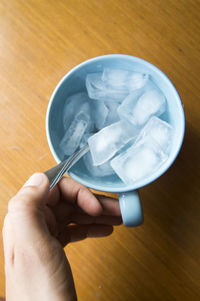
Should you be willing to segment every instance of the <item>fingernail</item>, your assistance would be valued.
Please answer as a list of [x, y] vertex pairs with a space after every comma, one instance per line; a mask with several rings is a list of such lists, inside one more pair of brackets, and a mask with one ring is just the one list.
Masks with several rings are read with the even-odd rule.
[[32, 175], [24, 185], [25, 186], [39, 186], [43, 183], [44, 179], [44, 174], [42, 173], [36, 173]]

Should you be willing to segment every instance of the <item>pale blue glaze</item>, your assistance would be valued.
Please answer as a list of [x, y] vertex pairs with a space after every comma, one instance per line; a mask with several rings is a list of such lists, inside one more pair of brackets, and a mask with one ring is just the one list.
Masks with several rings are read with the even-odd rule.
[[123, 192], [119, 193], [119, 198], [121, 214], [122, 214], [123, 222], [125, 226], [133, 227], [138, 226], [142, 224], [144, 219], [143, 220], [143, 215], [141, 206], [141, 202], [139, 197], [139, 193], [138, 190], [134, 190], [134, 191]]
[[[140, 204], [138, 194], [130, 191], [134, 191], [152, 182], [162, 175], [173, 163], [179, 152], [183, 142], [185, 127], [185, 120], [183, 106], [179, 96], [174, 86], [165, 74], [152, 64], [139, 58], [128, 55], [115, 54], [111, 54], [90, 59], [78, 65], [65, 75], [58, 84], [52, 95], [48, 106], [46, 118], [46, 130], [49, 146], [53, 155], [57, 162], [62, 161], [58, 145], [60, 140], [63, 135], [64, 131], [62, 124], [62, 115], [64, 103], [67, 97], [71, 94], [85, 90], [85, 86], [84, 79], [87, 73], [94, 72], [98, 72], [102, 71], [104, 67], [127, 69], [150, 74], [152, 79], [156, 83], [166, 96], [168, 107], [167, 112], [162, 117], [171, 124], [174, 129], [174, 133], [171, 151], [168, 160], [157, 170], [148, 177], [135, 182], [133, 185], [126, 185], [115, 175], [102, 178], [91, 176], [87, 171], [81, 159], [68, 173], [72, 178], [86, 186], [96, 190], [119, 193], [120, 205], [124, 224], [128, 226], [135, 226], [141, 224], [143, 221], [142, 209]], [[131, 203], [131, 197], [133, 201]]]

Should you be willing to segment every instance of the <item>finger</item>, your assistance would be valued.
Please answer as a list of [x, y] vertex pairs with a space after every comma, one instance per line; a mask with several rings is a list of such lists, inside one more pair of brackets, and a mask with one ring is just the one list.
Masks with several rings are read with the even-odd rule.
[[60, 194], [59, 186], [57, 184], [53, 189], [49, 191], [48, 195], [47, 204], [48, 206], [53, 207], [55, 206], [59, 203], [61, 195]]
[[75, 213], [69, 216], [68, 219], [63, 220], [62, 223], [66, 225], [70, 223], [74, 223], [83, 225], [86, 224], [95, 224], [114, 225], [119, 225], [122, 223], [122, 219], [121, 216], [107, 216], [109, 215], [93, 216], [89, 215], [75, 212]]
[[63, 201], [78, 205], [83, 211], [89, 214], [94, 215], [100, 215], [102, 212], [102, 208], [100, 203], [97, 199], [87, 188], [80, 184], [69, 178], [62, 178], [58, 185], [60, 185], [59, 186]]
[[82, 240], [90, 237], [104, 237], [110, 235], [113, 231], [113, 227], [108, 225], [70, 225], [72, 226], [68, 226], [59, 234], [58, 239], [62, 245], [63, 247], [67, 244], [71, 242], [74, 242]]
[[19, 191], [10, 201], [8, 205], [8, 210], [10, 211], [23, 210], [27, 209], [32, 210], [43, 207], [47, 201], [47, 195], [49, 191], [49, 183], [48, 179], [45, 174], [41, 173], [34, 173]]
[[32, 176], [31, 177], [14, 197], [10, 200], [8, 207], [8, 214], [13, 227], [14, 231], [15, 238], [23, 243], [32, 241], [32, 242], [36, 241], [45, 235], [49, 234], [48, 228], [44, 216], [44, 210], [49, 190], [49, 183], [48, 179], [45, 175], [41, 173], [37, 173]]
[[96, 195], [96, 197], [99, 201], [103, 209], [103, 213], [104, 215], [108, 215], [121, 216], [121, 212], [119, 202], [117, 199], [114, 199], [107, 197], [99, 195]]
[[68, 219], [69, 221], [70, 216], [73, 214], [76, 209], [74, 205], [70, 203], [64, 202], [60, 202], [59, 204], [51, 208], [51, 211], [52, 209], [54, 215], [57, 222], [60, 223], [64, 222], [66, 226]]
[[[70, 203], [67, 203], [66, 200], [58, 203], [52, 208], [53, 211], [57, 222], [62, 223], [64, 221], [65, 225], [71, 221], [71, 220], [70, 216], [73, 214], [80, 213], [84, 214], [84, 210], [74, 204]], [[121, 216], [121, 214], [118, 200], [109, 198], [108, 197], [100, 196], [96, 195], [96, 197], [100, 203], [103, 209], [103, 213], [101, 214], [110, 216], [112, 215], [115, 216]]]

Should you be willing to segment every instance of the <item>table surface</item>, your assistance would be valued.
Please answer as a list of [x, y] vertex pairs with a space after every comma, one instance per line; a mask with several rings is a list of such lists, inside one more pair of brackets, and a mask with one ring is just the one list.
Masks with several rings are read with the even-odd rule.
[[[45, 133], [45, 114], [52, 91], [63, 75], [76, 65], [89, 58], [104, 54], [117, 53], [129, 54], [140, 57], [154, 64], [167, 74], [177, 88], [184, 105], [186, 116], [186, 130], [184, 143], [176, 162], [160, 179], [140, 191], [143, 204], [145, 222], [142, 226], [135, 228], [117, 227], [112, 236], [100, 239], [90, 239], [70, 245], [65, 249], [73, 270], [79, 300], [194, 300], [200, 300], [200, 187], [199, 183], [200, 169], [200, 119], [199, 115], [200, 105], [200, 1], [184, 0], [176, 1], [172, 0], [164, 1], [157, 0], [147, 1], [115, 0], [87, 1], [70, 0], [64, 1], [32, 0], [28, 1], [18, 0], [0, 0], [0, 8], [0, 155], [1, 159], [0, 170], [0, 225], [1, 229], [9, 200], [33, 172], [46, 170], [55, 163], [48, 146]], [[1, 241], [0, 246], [0, 297], [5, 298], [4, 285], [3, 250]]]

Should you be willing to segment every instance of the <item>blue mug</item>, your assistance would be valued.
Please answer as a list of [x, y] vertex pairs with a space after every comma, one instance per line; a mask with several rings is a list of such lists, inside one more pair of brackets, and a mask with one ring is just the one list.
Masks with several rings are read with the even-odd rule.
[[142, 179], [131, 185], [126, 185], [115, 175], [104, 177], [95, 177], [90, 174], [85, 167], [82, 159], [74, 165], [68, 173], [70, 177], [88, 187], [97, 190], [101, 191], [118, 193], [123, 223], [127, 226], [137, 226], [143, 223], [143, 216], [140, 198], [139, 197], [138, 189], [154, 181], [158, 178], [169, 168], [176, 158], [181, 148], [184, 136], [185, 126], [185, 120], [183, 106], [180, 98], [174, 86], [164, 73], [152, 64], [140, 58], [128, 55], [114, 54], [96, 57], [88, 60], [75, 67], [64, 76], [58, 84], [51, 97], [48, 107], [46, 117], [46, 131], [48, 143], [51, 151], [58, 164], [63, 159], [59, 147], [59, 142], [64, 134], [64, 130], [62, 122], [62, 116], [64, 104], [68, 96], [85, 90], [85, 78], [87, 73], [102, 72], [105, 67], [111, 68], [126, 69], [149, 74], [157, 85], [163, 92], [167, 100], [168, 106], [164, 118], [168, 122], [172, 125], [174, 131], [172, 140], [171, 151], [168, 158], [159, 169], [154, 172], [149, 176]]

